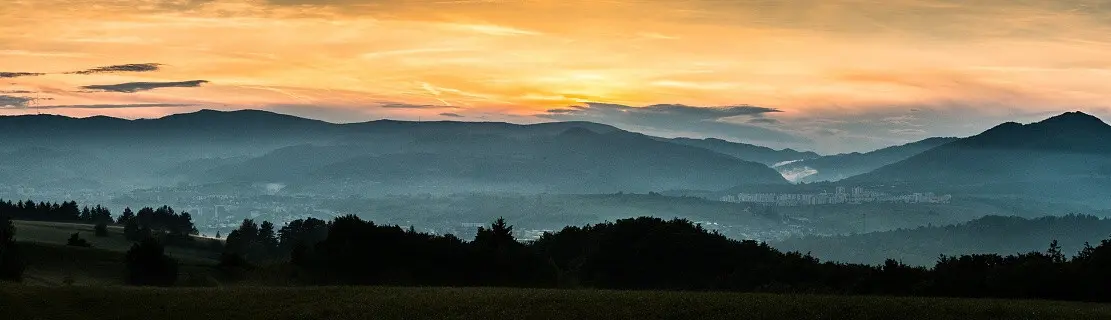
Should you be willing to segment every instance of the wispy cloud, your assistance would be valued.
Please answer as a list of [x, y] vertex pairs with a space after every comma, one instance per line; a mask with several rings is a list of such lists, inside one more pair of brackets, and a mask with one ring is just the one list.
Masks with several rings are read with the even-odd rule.
[[777, 109], [757, 106], [743, 105], [712, 107], [702, 107], [677, 104], [661, 104], [639, 107], [618, 104], [600, 103], [587, 103], [586, 105], [552, 109], [538, 116], [549, 119], [591, 121], [610, 124], [626, 129], [668, 136], [720, 137], [743, 141], [770, 141], [807, 144], [809, 140], [787, 132], [737, 122], [732, 118], [741, 117], [749, 117], [753, 119], [763, 119], [764, 114], [782, 112]]
[[0, 95], [0, 107], [5, 107], [9, 108], [14, 107], [19, 108], [23, 108], [27, 107], [31, 103], [37, 99], [30, 97], [16, 96], [4, 95]]
[[446, 28], [453, 30], [478, 33], [487, 35], [500, 36], [516, 36], [539, 35], [542, 33], [536, 31], [526, 30], [507, 26], [484, 24], [470, 24], [454, 23], [452, 24], [447, 24]]
[[456, 113], [440, 113], [439, 115], [447, 117], [461, 118], [465, 116], [463, 116]]
[[84, 75], [106, 73], [129, 72], [149, 72], [158, 71], [162, 65], [158, 63], [142, 63], [140, 64], [131, 64], [115, 65], [99, 67], [78, 71], [68, 72], [70, 74], [79, 74]]
[[155, 103], [143, 103], [139, 104], [98, 104], [76, 105], [54, 105], [32, 106], [27, 109], [116, 109], [139, 108], [165, 108], [186, 107], [195, 106], [190, 104], [177, 104]]
[[198, 87], [209, 82], [205, 80], [191, 80], [193, 81], [171, 82], [135, 82], [107, 85], [91, 85], [81, 87], [84, 89], [111, 92], [131, 93], [143, 91], [147, 91], [162, 88], [169, 88], [176, 87], [180, 88], [185, 87]]
[[380, 108], [395, 109], [442, 109], [453, 108], [447, 106], [437, 105], [417, 104], [395, 103], [388, 103], [379, 106]]
[[563, 114], [574, 113], [574, 112], [582, 110], [582, 108], [575, 107], [573, 108], [563, 108], [549, 109], [545, 112], [552, 114]]
[[750, 119], [746, 122], [750, 123], [757, 124], [778, 124], [779, 122], [778, 120], [770, 118], [752, 118], [754, 119]]
[[26, 77], [41, 76], [46, 74], [44, 73], [21, 72], [0, 72], [0, 78], [11, 78]]

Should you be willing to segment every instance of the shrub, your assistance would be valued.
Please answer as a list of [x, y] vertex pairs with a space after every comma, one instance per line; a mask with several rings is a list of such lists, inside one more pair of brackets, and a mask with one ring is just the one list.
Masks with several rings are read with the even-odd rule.
[[0, 217], [0, 280], [11, 280], [18, 281], [22, 279], [22, 275], [25, 269], [26, 265], [18, 246], [14, 240], [15, 229], [14, 225], [8, 217]]
[[69, 246], [84, 247], [91, 247], [91, 243], [90, 245], [85, 239], [80, 238], [79, 233], [73, 233], [67, 241], [67, 245]]
[[95, 236], [100, 237], [107, 237], [108, 235], [108, 231], [107, 224], [103, 222], [101, 222], [95, 225]]
[[5, 245], [0, 245], [0, 280], [21, 281], [26, 265], [18, 246], [14, 243], [10, 243]]
[[178, 274], [178, 266], [177, 261], [172, 258], [165, 255], [164, 246], [156, 239], [149, 237], [133, 245], [126, 255], [126, 262], [128, 274], [128, 282], [133, 285], [148, 286], [173, 286], [177, 280]]

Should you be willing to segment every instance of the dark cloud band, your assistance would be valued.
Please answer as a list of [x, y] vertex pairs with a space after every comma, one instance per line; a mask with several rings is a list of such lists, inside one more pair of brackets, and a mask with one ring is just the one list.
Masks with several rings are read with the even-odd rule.
[[35, 106], [30, 109], [116, 109], [139, 108], [162, 108], [185, 107], [190, 107], [195, 105], [187, 104], [171, 104], [149, 103], [147, 104], [103, 104], [81, 105], [57, 105]]
[[151, 72], [160, 70], [162, 64], [156, 63], [143, 63], [141, 64], [131, 64], [115, 65], [100, 67], [79, 71], [69, 72], [69, 74], [79, 74], [84, 75], [106, 73], [129, 72]]
[[13, 107], [20, 108], [24, 108], [28, 106], [32, 102], [36, 100], [35, 98], [18, 96], [0, 95], [0, 107], [6, 107], [10, 108]]
[[0, 78], [9, 78], [28, 77], [39, 76], [46, 75], [43, 73], [20, 72], [0, 72]]
[[162, 88], [171, 88], [198, 87], [209, 82], [205, 80], [191, 80], [193, 81], [171, 82], [136, 82], [107, 85], [95, 85], [83, 86], [82, 89], [110, 92], [131, 93], [143, 91], [147, 91]]
[[394, 103], [389, 103], [378, 106], [382, 108], [393, 109], [438, 109], [451, 108], [453, 107], [438, 105], [428, 105], [416, 104]]

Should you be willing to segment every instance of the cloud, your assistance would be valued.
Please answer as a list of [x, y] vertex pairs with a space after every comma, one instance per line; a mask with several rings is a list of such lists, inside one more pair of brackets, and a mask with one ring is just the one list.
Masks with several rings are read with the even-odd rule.
[[[190, 104], [175, 104], [153, 103], [147, 103], [145, 104], [102, 104], [80, 105], [56, 105], [34, 106], [28, 108], [31, 109], [115, 109], [138, 108], [162, 108], [185, 107], [195, 106]], [[3, 106], [2, 97], [4, 96], [0, 96], [0, 106]]]
[[143, 63], [141, 64], [131, 64], [115, 65], [93, 68], [79, 71], [69, 72], [69, 74], [79, 74], [84, 75], [105, 73], [128, 72], [151, 72], [160, 70], [161, 63]]
[[147, 91], [160, 88], [179, 87], [198, 87], [209, 82], [205, 80], [191, 80], [193, 81], [171, 82], [134, 82], [109, 85], [96, 85], [82, 86], [83, 89], [104, 91], [111, 92], [132, 93], [142, 91]]
[[439, 115], [447, 117], [451, 117], [460, 118], [464, 117], [464, 116], [454, 113], [440, 113]]
[[379, 106], [380, 108], [395, 109], [436, 109], [453, 108], [449, 107], [440, 105], [411, 104], [401, 103], [388, 103]]
[[0, 94], [31, 94], [36, 93], [36, 92], [25, 90], [0, 90]]
[[572, 113], [580, 110], [582, 109], [576, 108], [558, 108], [554, 109], [550, 109], [546, 111], [547, 113], [558, 114], [563, 114]]
[[904, 128], [902, 129], [893, 129], [889, 131], [892, 133], [906, 135], [919, 135], [926, 134], [927, 132], [923, 130], [919, 129], [914, 129]]
[[10, 107], [24, 108], [28, 106], [32, 102], [36, 100], [36, 98], [18, 96], [0, 95], [0, 107], [5, 107], [12, 108]]
[[741, 141], [774, 142], [801, 145], [809, 144], [810, 140], [788, 132], [747, 124], [737, 118], [767, 119], [762, 117], [766, 114], [781, 112], [779, 109], [747, 105], [741, 105], [714, 107], [701, 107], [678, 104], [660, 104], [641, 107], [604, 103], [588, 103], [583, 106], [573, 106], [565, 108], [550, 109], [539, 117], [564, 121], [589, 121], [610, 124], [629, 130], [644, 132], [650, 134], [666, 136], [717, 137]]
[[266, 0], [266, 2], [270, 4], [281, 5], [329, 5], [344, 4], [348, 4], [356, 2], [351, 0]]
[[0, 72], [0, 78], [9, 78], [28, 77], [39, 76], [46, 75], [43, 73], [18, 72]]
[[187, 10], [194, 9], [201, 6], [214, 1], [215, 0], [161, 0], [156, 3], [160, 8], [178, 10]]
[[617, 104], [591, 102], [583, 106], [573, 106], [566, 108], [551, 109], [547, 112], [552, 116], [558, 115], [584, 117], [621, 117], [633, 119], [654, 119], [672, 121], [678, 119], [698, 121], [717, 120], [740, 116], [761, 116], [767, 113], [782, 112], [777, 109], [745, 105], [714, 107], [700, 107], [677, 104], [659, 104], [642, 107], [635, 107]]
[[778, 120], [770, 118], [754, 118], [747, 121], [748, 123], [757, 124], [776, 124], [780, 123]]
[[191, 104], [177, 104], [155, 103], [147, 103], [143, 104], [102, 104], [80, 105], [58, 105], [36, 106], [32, 108], [37, 109], [64, 109], [68, 108], [81, 109], [113, 109], [136, 108], [165, 108], [186, 107], [195, 106]]

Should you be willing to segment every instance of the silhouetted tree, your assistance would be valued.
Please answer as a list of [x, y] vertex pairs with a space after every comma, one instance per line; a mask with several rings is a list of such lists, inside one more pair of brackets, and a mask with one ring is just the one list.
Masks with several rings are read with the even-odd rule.
[[101, 222], [97, 223], [94, 229], [95, 233], [95, 236], [100, 237], [106, 237], [109, 235], [108, 232], [108, 228], [106, 223], [104, 222]]
[[316, 244], [324, 240], [328, 234], [328, 223], [322, 220], [313, 218], [300, 219], [289, 222], [278, 231], [278, 251], [281, 256], [289, 255], [292, 261], [296, 264], [303, 264], [312, 252]]
[[249, 219], [245, 219], [238, 228], [230, 232], [225, 241], [225, 253], [237, 255], [242, 257], [248, 261], [256, 262], [269, 260], [275, 257], [275, 253], [278, 245], [278, 241], [274, 231], [274, 225], [268, 221], [264, 221], [261, 226]]
[[123, 212], [116, 222], [117, 224], [124, 225], [131, 221], [131, 220], [135, 219], [135, 214], [130, 207], [126, 207]]
[[268, 221], [264, 221], [259, 227], [258, 238], [259, 243], [258, 244], [261, 248], [262, 254], [268, 256], [273, 256], [278, 247], [278, 239], [274, 224]]
[[129, 219], [125, 221], [124, 232], [125, 238], [130, 241], [139, 241], [149, 236], [149, 234], [145, 234], [142, 228], [141, 228], [137, 219]]

